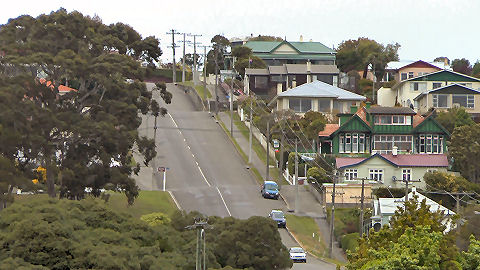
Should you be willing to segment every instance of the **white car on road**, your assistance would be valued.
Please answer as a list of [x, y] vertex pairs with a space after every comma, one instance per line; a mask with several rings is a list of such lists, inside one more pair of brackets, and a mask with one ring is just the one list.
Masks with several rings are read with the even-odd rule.
[[290, 258], [295, 262], [305, 262], [306, 264], [306, 252], [300, 247], [293, 247], [289, 249]]

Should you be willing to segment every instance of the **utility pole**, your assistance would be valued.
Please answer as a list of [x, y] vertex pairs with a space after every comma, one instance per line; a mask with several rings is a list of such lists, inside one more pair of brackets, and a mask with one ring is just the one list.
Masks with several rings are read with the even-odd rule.
[[266, 144], [267, 142], [266, 149], [266, 179], [264, 180], [268, 181], [269, 179], [269, 149], [270, 131], [270, 120], [271, 119], [267, 118], [267, 129]]
[[373, 83], [372, 88], [372, 98], [374, 104], [375, 102], [375, 79], [376, 81], [375, 72], [375, 58], [373, 58], [373, 80], [372, 85]]
[[186, 41], [186, 37], [187, 33], [182, 33], [183, 35], [183, 50], [182, 67], [182, 83], [186, 82], [185, 81], [185, 60], [186, 50], [185, 52], [186, 43], [189, 43], [189, 41]]
[[405, 208], [406, 206], [406, 205], [409, 199], [408, 196], [408, 185], [415, 182], [422, 182], [419, 180], [406, 179], [402, 179], [400, 180], [393, 180], [396, 181], [401, 181], [405, 183]]
[[232, 71], [231, 85], [230, 94], [230, 115], [231, 119], [230, 128], [230, 132], [233, 139], [233, 92], [235, 72], [234, 67], [235, 58], [232, 55], [233, 60]]
[[336, 193], [335, 189], [336, 185], [336, 173], [335, 173], [332, 180], [333, 180], [332, 201], [331, 215], [330, 228], [330, 242], [329, 253], [329, 257], [332, 258], [334, 238], [334, 228], [335, 208], [335, 199]]
[[197, 42], [196, 41], [196, 37], [199, 37], [203, 35], [195, 34], [188, 34], [188, 36], [193, 36], [194, 41], [193, 42], [194, 46], [193, 63], [193, 77], [194, 85], [197, 85], [198, 83], [197, 72], [197, 68], [196, 63], [197, 65], [196, 46]]
[[299, 194], [298, 175], [298, 140], [296, 137], [295, 142], [295, 183], [296, 187], [295, 204], [295, 213], [298, 214], [298, 204]]
[[249, 121], [249, 152], [248, 161], [249, 165], [251, 163], [252, 155], [252, 134], [253, 124], [252, 120], [253, 110], [253, 96], [252, 96], [249, 91], [250, 104]]
[[284, 140], [285, 138], [283, 130], [283, 112], [282, 114], [282, 119], [280, 121], [280, 126], [282, 130], [281, 134], [280, 149], [280, 173], [283, 174], [284, 168]]
[[[207, 100], [207, 93], [206, 72], [206, 61], [207, 57], [206, 48], [211, 46], [201, 45], [203, 46], [199, 46], [204, 48], [203, 59], [203, 82], [204, 90], [203, 97], [205, 103]], [[206, 110], [206, 107], [205, 108]]]
[[[152, 190], [154, 190], [155, 178], [157, 171], [156, 158], [155, 156], [152, 160]], [[156, 143], [157, 125], [157, 118], [158, 114], [154, 115], [154, 129], [153, 138], [155, 150], [156, 150]]]
[[[205, 229], [207, 228], [211, 228], [211, 227], [207, 222], [203, 221], [198, 221], [196, 220], [194, 224], [184, 227], [187, 229], [196, 229], [197, 231], [196, 252], [196, 265], [195, 270], [205, 270], [206, 268], [206, 255], [205, 250], [206, 252]], [[203, 240], [203, 246], [202, 243], [202, 238]], [[203, 261], [202, 259], [203, 256]]]
[[364, 186], [365, 178], [362, 178], [362, 182], [361, 197], [360, 222], [360, 229], [359, 227], [360, 237], [364, 236], [363, 235], [363, 228], [364, 210]]
[[219, 46], [218, 43], [214, 49], [215, 51], [214, 55], [215, 57], [215, 114], [218, 115], [218, 105], [219, 101], [218, 92], [218, 55], [218, 48]]
[[172, 28], [169, 33], [168, 31], [166, 34], [171, 34], [172, 36], [172, 46], [171, 44], [173, 54], [172, 63], [172, 73], [173, 71], [172, 78], [172, 82], [175, 83], [176, 81], [176, 71], [175, 54], [175, 48], [179, 46], [176, 46], [175, 43], [175, 38], [174, 38], [176, 34], [181, 34]]

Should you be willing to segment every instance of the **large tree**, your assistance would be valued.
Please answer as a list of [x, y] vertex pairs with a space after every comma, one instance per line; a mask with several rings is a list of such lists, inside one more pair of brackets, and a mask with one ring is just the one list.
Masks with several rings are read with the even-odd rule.
[[472, 69], [472, 75], [477, 78], [480, 78], [480, 61], [477, 60], [477, 61], [474, 65]]
[[265, 68], [266, 66], [265, 62], [261, 59], [259, 57], [253, 56], [252, 51], [251, 49], [245, 46], [239, 46], [232, 49], [232, 56], [236, 57], [235, 66], [235, 70], [242, 76], [244, 76], [245, 72], [245, 68]]
[[[25, 172], [31, 164], [41, 165], [47, 169], [47, 187], [50, 196], [55, 196], [54, 184], [59, 184], [61, 197], [82, 199], [86, 187], [91, 188], [94, 195], [98, 195], [100, 189], [107, 187], [125, 192], [131, 204], [138, 193], [138, 188], [131, 176], [135, 169], [132, 152], [136, 151], [145, 156], [144, 164], [148, 163], [156, 154], [152, 140], [139, 136], [137, 129], [142, 121], [137, 112], [148, 114], [152, 105], [152, 95], [142, 81], [143, 72], [138, 63], [142, 61], [152, 62], [158, 60], [162, 53], [157, 39], [152, 36], [143, 38], [130, 26], [120, 23], [105, 25], [97, 18], [91, 18], [75, 11], [70, 13], [63, 9], [35, 18], [25, 15], [11, 20], [0, 28], [0, 49], [6, 55], [0, 59], [0, 93], [7, 98], [0, 100], [1, 111], [0, 122], [4, 130], [0, 135], [0, 152]], [[63, 84], [75, 89], [61, 96], [58, 88]], [[135, 83], [127, 83], [126, 78], [134, 79]]]
[[452, 62], [452, 67], [453, 71], [461, 73], [468, 75], [471, 75], [472, 73], [472, 67], [468, 59], [463, 58], [461, 59], [454, 59]]
[[480, 161], [478, 158], [480, 155], [480, 124], [469, 125], [455, 128], [455, 129], [451, 137], [449, 149], [449, 156], [453, 158], [455, 167], [459, 169], [462, 175], [466, 178], [475, 183], [480, 183]]
[[440, 124], [451, 133], [453, 133], [453, 132], [456, 127], [466, 126], [467, 125], [471, 125], [475, 123], [472, 119], [469, 113], [462, 107], [458, 108], [451, 108], [446, 111], [439, 112], [435, 119]]
[[228, 39], [221, 35], [215, 35], [211, 40], [212, 45], [212, 49], [207, 53], [207, 67], [206, 65], [207, 74], [215, 74], [215, 72], [224, 69], [226, 69], [225, 64], [225, 57], [224, 57], [227, 52], [227, 47], [231, 45]]
[[387, 44], [386, 46], [368, 38], [361, 37], [356, 40], [347, 40], [340, 43], [337, 49], [337, 64], [342, 72], [348, 72], [352, 70], [358, 70], [363, 71], [363, 78], [366, 78], [369, 65], [375, 65], [375, 76], [379, 78], [383, 77], [386, 65], [391, 61], [398, 61], [398, 50], [401, 46], [397, 43], [393, 44]]
[[454, 238], [452, 234], [443, 234], [446, 227], [443, 225], [444, 215], [440, 212], [431, 212], [425, 201], [419, 202], [415, 196], [407, 202], [404, 207], [398, 207], [395, 213], [390, 220], [390, 226], [383, 226], [379, 232], [370, 231], [369, 237], [365, 236], [359, 240], [359, 248], [354, 252], [348, 254], [349, 263], [346, 268], [350, 269], [452, 269], [459, 269], [457, 260], [458, 252], [454, 244]]

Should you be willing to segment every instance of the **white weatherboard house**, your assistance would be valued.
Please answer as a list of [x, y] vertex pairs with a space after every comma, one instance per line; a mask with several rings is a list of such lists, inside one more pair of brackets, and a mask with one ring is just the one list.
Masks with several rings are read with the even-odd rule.
[[296, 113], [301, 114], [311, 111], [316, 111], [328, 114], [342, 113], [350, 110], [351, 105], [359, 106], [361, 102], [366, 100], [365, 97], [340, 88], [320, 81], [313, 81], [280, 93], [269, 103], [277, 102], [277, 110], [292, 110]]
[[[391, 218], [399, 207], [402, 208], [404, 207], [405, 196], [401, 198], [380, 198], [374, 201], [374, 214], [371, 218], [371, 225], [377, 232], [383, 225], [388, 225]], [[441, 205], [421, 194], [416, 192], [416, 188], [412, 188], [412, 191], [408, 195], [409, 200], [415, 196], [419, 197], [417, 199], [419, 203], [425, 200], [431, 212], [442, 211], [445, 218], [443, 224], [446, 226], [445, 233], [449, 231], [455, 227], [451, 220], [451, 217], [456, 214], [456, 213]]]

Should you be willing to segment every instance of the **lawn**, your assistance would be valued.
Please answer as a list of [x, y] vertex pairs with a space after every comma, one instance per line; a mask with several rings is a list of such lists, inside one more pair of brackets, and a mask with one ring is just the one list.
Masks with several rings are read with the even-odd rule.
[[309, 217], [299, 216], [287, 214], [286, 216], [288, 229], [296, 238], [306, 250], [308, 252], [318, 257], [323, 257], [327, 255], [326, 242], [324, 238], [320, 233], [318, 226], [313, 218]]
[[[189, 86], [195, 89], [202, 100], [204, 100], [204, 88], [203, 83], [194, 87], [193, 81], [187, 81], [184, 83], [179, 83], [188, 86]], [[211, 98], [212, 96], [210, 92], [207, 87], [207, 98]]]
[[[170, 216], [177, 210], [175, 204], [168, 193], [169, 192], [157, 191], [140, 191], [139, 197], [135, 201], [135, 203], [131, 206], [128, 205], [127, 200], [124, 194], [112, 192], [109, 200], [107, 204], [111, 209], [130, 214], [135, 218], [139, 218], [143, 215], [155, 212], [162, 212]], [[14, 203], [20, 203], [26, 201], [34, 200], [43, 201], [48, 199], [47, 194], [40, 194], [36, 195], [16, 195]], [[103, 202], [100, 198], [95, 199]]]

